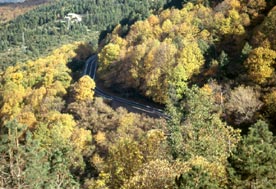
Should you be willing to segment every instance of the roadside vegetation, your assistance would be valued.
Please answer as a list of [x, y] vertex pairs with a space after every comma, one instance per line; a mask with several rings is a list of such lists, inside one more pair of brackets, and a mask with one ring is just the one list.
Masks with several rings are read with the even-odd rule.
[[[168, 188], [173, 189], [196, 188], [216, 189], [225, 188], [247, 189], [258, 188], [273, 188], [276, 184], [276, 119], [276, 71], [276, 5], [274, 1], [221, 0], [143, 1], [131, 0], [95, 1], [63, 0], [44, 5], [0, 26], [0, 62], [2, 70], [0, 76], [0, 188], [38, 188], [131, 189], [147, 189]], [[94, 91], [96, 84], [89, 76], [82, 76], [85, 59], [97, 52], [100, 62], [97, 75], [106, 86], [121, 93], [132, 91], [129, 95], [143, 96], [164, 107], [168, 119], [150, 117], [145, 114], [132, 113], [121, 107], [116, 109], [112, 109], [112, 102], [95, 96]], [[82, 16], [82, 22], [64, 22], [64, 17], [72, 12]]]

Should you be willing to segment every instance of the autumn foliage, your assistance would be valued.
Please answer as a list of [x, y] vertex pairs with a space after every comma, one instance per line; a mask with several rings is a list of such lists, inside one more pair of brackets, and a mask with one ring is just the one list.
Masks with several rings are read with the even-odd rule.
[[[24, 62], [17, 63], [4, 69], [0, 74], [0, 188], [28, 188], [141, 189], [172, 189], [195, 188], [209, 189], [232, 188], [273, 188], [276, 184], [276, 147], [275, 143], [276, 105], [276, 51], [275, 30], [276, 10], [274, 1], [256, 0], [193, 0], [171, 1], [161, 10], [165, 2], [142, 0], [90, 1], [62, 0], [51, 3], [63, 9], [55, 12], [49, 20], [58, 18], [59, 11], [72, 10], [83, 13], [84, 22], [92, 24], [86, 32], [91, 32], [128, 14], [100, 43], [97, 50], [93, 44], [88, 45], [78, 42], [62, 46], [51, 52], [46, 56]], [[98, 66], [95, 81], [87, 75], [82, 75], [85, 64], [91, 53], [91, 46], [98, 57]], [[132, 99], [137, 106], [109, 98], [102, 97], [98, 89], [113, 96]], [[87, 27], [84, 23], [72, 27], [79, 27], [73, 33]], [[155, 109], [150, 112], [150, 106], [160, 107], [160, 112]], [[148, 110], [138, 114], [144, 106]], [[114, 10], [119, 11], [120, 15], [114, 14]], [[100, 7], [96, 11], [90, 7]], [[44, 34], [44, 25], [40, 30]], [[93, 18], [89, 14], [94, 11]], [[149, 15], [150, 8], [154, 11]]]
[[158, 17], [153, 15], [144, 21], [139, 21], [132, 25], [125, 39], [121, 37], [121, 25], [117, 26], [109, 37], [109, 43], [103, 47], [99, 55], [101, 64], [101, 78], [105, 81], [107, 86], [114, 84], [119, 84], [123, 88], [135, 88], [142, 94], [151, 98], [155, 101], [161, 103], [166, 103], [168, 99], [168, 95], [169, 91], [174, 90], [178, 98], [182, 98], [187, 85], [191, 83], [191, 78], [201, 72], [205, 64], [210, 64], [204, 60], [204, 56], [210, 47], [213, 46], [217, 39], [223, 39], [227, 36], [233, 36], [234, 41], [245, 34], [246, 26], [249, 26], [249, 15], [245, 13], [242, 7], [242, 2], [236, 1], [224, 1], [213, 9], [199, 4], [195, 5], [188, 3], [180, 10], [176, 9], [164, 10]]

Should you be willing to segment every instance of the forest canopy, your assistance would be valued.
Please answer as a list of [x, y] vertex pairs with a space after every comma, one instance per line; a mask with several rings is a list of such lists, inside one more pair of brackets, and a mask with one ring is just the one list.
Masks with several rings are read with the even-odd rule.
[[[45, 55], [61, 44], [65, 44], [73, 42], [77, 40], [81, 41], [85, 40], [97, 44], [99, 38], [103, 38], [99, 34], [104, 35], [106, 32], [111, 30], [117, 24], [121, 23], [127, 26], [138, 20], [145, 19], [150, 13], [159, 11], [167, 2], [166, 0], [151, 1], [143, 0], [111, 0], [107, 1], [99, 0], [64, 0], [58, 1], [54, 0], [54, 1], [41, 6], [15, 18], [15, 19], [0, 25], [0, 56], [1, 60], [0, 69], [4, 69], [10, 65], [14, 65], [16, 62], [20, 62], [25, 60], [38, 58], [41, 55]], [[68, 22], [65, 18], [68, 13], [74, 13], [79, 15], [83, 18], [81, 22]]]
[[[142, 0], [112, 0], [108, 1], [94, 0], [59, 0], [36, 8], [0, 26], [0, 63], [0, 188], [33, 188], [136, 189], [147, 189], [168, 188], [172, 189], [199, 188], [213, 189], [220, 188], [273, 188], [276, 184], [276, 126], [276, 74], [275, 70], [276, 60], [276, 1], [258, 0], [254, 1], [242, 0], [158, 0], [154, 1]], [[139, 113], [123, 103], [120, 104], [109, 98], [104, 98], [97, 92], [99, 88], [111, 95], [134, 100], [137, 104], [148, 102], [144, 106], [163, 107], [163, 117], [158, 114]], [[97, 77], [93, 79], [88, 75], [82, 75], [90, 56], [97, 55], [98, 59]], [[64, 22], [64, 17], [72, 12], [81, 16], [83, 22]]]

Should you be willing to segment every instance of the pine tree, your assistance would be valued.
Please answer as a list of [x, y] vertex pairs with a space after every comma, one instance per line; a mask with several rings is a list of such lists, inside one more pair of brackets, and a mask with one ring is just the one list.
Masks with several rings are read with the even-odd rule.
[[271, 188], [275, 187], [276, 183], [276, 149], [275, 138], [268, 128], [268, 124], [263, 121], [259, 121], [251, 127], [248, 134], [244, 136], [242, 140], [239, 144], [236, 151], [232, 155], [229, 159], [230, 166], [231, 166], [228, 170], [231, 187], [236, 188], [244, 188], [252, 189]]
[[201, 156], [205, 158], [211, 162], [216, 162], [224, 165], [231, 152], [235, 147], [239, 139], [239, 130], [235, 130], [227, 125], [227, 124], [220, 119], [220, 115], [218, 111], [214, 105], [214, 100], [207, 91], [195, 87], [187, 91], [186, 105], [186, 112], [185, 121], [182, 127], [182, 132], [184, 136], [184, 142], [183, 147], [184, 151], [183, 158], [188, 159], [197, 156]]
[[27, 186], [32, 188], [34, 189], [38, 189], [43, 188], [48, 181], [50, 172], [49, 174], [50, 167], [46, 154], [47, 154], [45, 149], [40, 146], [40, 142], [36, 140], [33, 139], [33, 135], [29, 132], [27, 132], [26, 143], [25, 145], [26, 149], [26, 161], [24, 173], [24, 178]]
[[25, 164], [25, 157], [26, 153], [24, 145], [20, 144], [20, 138], [23, 134], [26, 127], [20, 124], [15, 121], [11, 121], [6, 123], [5, 126], [0, 128], [0, 165], [0, 187], [7, 188], [20, 188], [25, 187], [23, 171]]
[[182, 174], [178, 177], [176, 179], [176, 184], [178, 188], [179, 189], [219, 189], [220, 187], [218, 181], [213, 177], [203, 168], [199, 166], [194, 166], [187, 172]]

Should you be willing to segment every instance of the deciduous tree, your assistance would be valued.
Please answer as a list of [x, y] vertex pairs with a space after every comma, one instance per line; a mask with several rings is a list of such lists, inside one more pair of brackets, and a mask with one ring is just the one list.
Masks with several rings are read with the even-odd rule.
[[95, 83], [90, 77], [86, 75], [86, 76], [81, 77], [78, 82], [74, 85], [73, 89], [75, 94], [74, 96], [77, 102], [78, 101], [89, 101], [93, 100], [94, 91], [93, 91], [95, 87]]
[[254, 81], [259, 84], [266, 84], [270, 78], [271, 80], [271, 78], [275, 75], [273, 66], [276, 64], [276, 51], [273, 50], [268, 48], [259, 47], [257, 48], [252, 50], [249, 55], [246, 61], [245, 60], [245, 65], [248, 69], [250, 79]]

